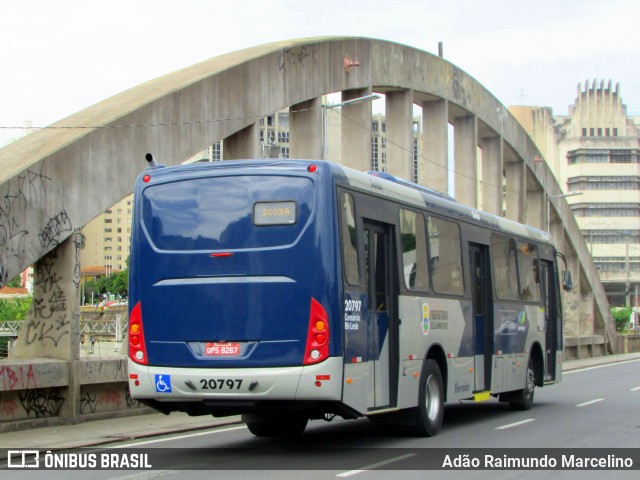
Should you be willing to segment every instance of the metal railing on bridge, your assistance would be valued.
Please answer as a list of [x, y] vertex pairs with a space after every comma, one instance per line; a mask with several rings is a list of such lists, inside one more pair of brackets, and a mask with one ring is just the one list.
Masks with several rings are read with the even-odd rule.
[[[118, 354], [122, 348], [122, 341], [126, 332], [126, 319], [117, 319], [113, 320], [81, 320], [80, 324], [81, 342], [81, 354]], [[15, 340], [24, 324], [23, 320], [0, 321], [0, 358], [7, 357]]]

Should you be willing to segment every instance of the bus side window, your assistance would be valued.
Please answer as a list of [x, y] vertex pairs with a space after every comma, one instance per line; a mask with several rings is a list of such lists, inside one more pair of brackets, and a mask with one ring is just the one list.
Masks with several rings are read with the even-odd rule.
[[358, 260], [354, 200], [351, 194], [346, 193], [342, 193], [340, 205], [341, 240], [343, 253], [345, 278], [350, 285], [359, 285], [360, 281]]
[[402, 247], [403, 269], [406, 287], [411, 290], [427, 290], [429, 285], [428, 277], [429, 273], [427, 257], [427, 249], [425, 231], [424, 217], [418, 213], [400, 208], [400, 226]]
[[492, 248], [492, 254], [493, 274], [495, 281], [496, 298], [503, 300], [519, 300], [518, 285], [518, 279], [516, 263], [515, 243], [513, 239], [502, 235], [493, 234], [491, 238]]
[[520, 280], [522, 300], [526, 301], [537, 302], [541, 302], [541, 291], [540, 280], [538, 272], [538, 268], [537, 247], [533, 244], [522, 242], [518, 242], [518, 261]]
[[438, 293], [451, 294], [464, 294], [464, 288], [462, 266], [460, 231], [458, 225], [453, 222], [447, 221], [432, 217], [429, 217], [428, 223], [429, 235], [430, 268], [432, 277], [432, 283], [434, 291]]

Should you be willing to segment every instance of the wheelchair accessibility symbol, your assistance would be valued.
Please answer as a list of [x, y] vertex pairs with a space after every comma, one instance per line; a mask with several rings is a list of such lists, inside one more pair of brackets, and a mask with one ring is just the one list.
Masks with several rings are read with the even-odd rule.
[[156, 392], [163, 393], [171, 393], [172, 391], [171, 384], [171, 380], [169, 375], [159, 374], [155, 374], [155, 386]]

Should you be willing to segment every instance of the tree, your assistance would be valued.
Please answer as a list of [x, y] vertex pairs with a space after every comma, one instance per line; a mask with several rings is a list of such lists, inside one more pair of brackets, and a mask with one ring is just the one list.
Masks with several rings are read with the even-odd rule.
[[616, 330], [621, 333], [626, 327], [630, 321], [631, 312], [630, 308], [619, 307], [617, 308], [612, 308], [611, 313], [615, 321], [616, 325]]

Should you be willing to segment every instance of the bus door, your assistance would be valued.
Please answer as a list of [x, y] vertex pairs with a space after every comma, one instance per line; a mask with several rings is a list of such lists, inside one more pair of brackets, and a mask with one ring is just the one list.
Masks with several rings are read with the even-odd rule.
[[556, 378], [557, 356], [557, 352], [560, 348], [561, 337], [562, 333], [560, 317], [558, 312], [557, 283], [556, 279], [554, 278], [555, 272], [552, 262], [542, 260], [540, 263], [541, 267], [540, 271], [545, 317], [545, 368], [544, 381], [560, 380]]
[[397, 362], [392, 359], [397, 356], [398, 323], [396, 311], [394, 285], [394, 257], [391, 225], [364, 221], [364, 247], [366, 278], [369, 301], [368, 302], [369, 366], [368, 398], [367, 405], [369, 409], [373, 409], [385, 407], [395, 404], [397, 393]]
[[489, 252], [488, 246], [476, 244], [470, 244], [470, 258], [472, 305], [474, 327], [475, 391], [490, 391], [491, 385], [492, 359], [494, 348], [494, 338], [492, 292], [492, 284], [490, 271]]

